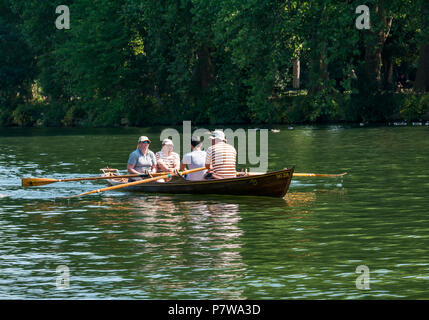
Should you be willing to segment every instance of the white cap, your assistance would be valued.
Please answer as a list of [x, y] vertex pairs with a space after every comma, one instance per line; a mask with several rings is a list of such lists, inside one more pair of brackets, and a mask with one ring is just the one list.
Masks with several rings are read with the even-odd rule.
[[163, 145], [173, 145], [173, 143], [171, 139], [165, 138], [167, 139], [163, 139], [162, 144]]
[[151, 142], [149, 138], [146, 136], [140, 136], [138, 140], [138, 142], [142, 142], [147, 141], [150, 143]]
[[225, 135], [223, 131], [217, 130], [216, 130], [211, 133], [210, 139], [219, 139], [225, 141], [226, 141]]

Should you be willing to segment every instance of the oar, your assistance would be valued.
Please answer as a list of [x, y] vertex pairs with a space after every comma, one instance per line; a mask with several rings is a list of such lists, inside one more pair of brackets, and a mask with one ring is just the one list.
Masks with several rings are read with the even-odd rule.
[[[91, 180], [97, 180], [114, 179], [125, 178], [140, 177], [144, 177], [147, 175], [141, 174], [130, 174], [128, 175], [106, 176], [91, 177], [81, 178], [57, 179], [45, 178], [23, 178], [22, 181], [22, 186], [24, 187], [45, 185], [58, 182], [84, 181]], [[151, 175], [155, 177], [161, 175], [165, 175], [165, 173], [152, 173]]]
[[[80, 194], [69, 197], [64, 197], [67, 199], [71, 198], [78, 197], [95, 193], [98, 193], [111, 190], [132, 186], [138, 185], [154, 181], [161, 179], [167, 179], [171, 177], [171, 176], [176, 174], [165, 174], [157, 177], [150, 178], [139, 181], [129, 182], [131, 183], [126, 183], [114, 186], [103, 188]], [[203, 167], [201, 168], [200, 168], [178, 172], [182, 175], [199, 171], [205, 170], [207, 168]]]
[[335, 174], [327, 174], [309, 173], [293, 173], [293, 177], [339, 177], [343, 176], [347, 174], [347, 172], [343, 172], [345, 173]]
[[[79, 178], [58, 179], [46, 178], [22, 178], [22, 186], [25, 187], [36, 186], [40, 186], [58, 182], [86, 181], [95, 180], [100, 180], [117, 179], [124, 178], [143, 177], [147, 176], [143, 174], [130, 174], [128, 175], [106, 176]], [[296, 177], [337, 177], [344, 176], [347, 172], [339, 174], [327, 174], [305, 173], [294, 173], [293, 176]], [[248, 175], [260, 175], [265, 173], [259, 172], [248, 172]], [[151, 175], [154, 177], [158, 177], [165, 174], [163, 173], [152, 173]], [[238, 176], [243, 174], [241, 172], [237, 172]]]
[[[308, 173], [295, 173], [294, 171], [293, 176], [294, 177], [339, 177], [343, 176], [347, 174], [347, 172], [346, 172], [339, 174], [326, 174]], [[248, 172], [247, 174], [251, 176], [264, 174], [266, 173], [258, 172]], [[241, 175], [242, 174], [241, 172], [237, 172], [237, 175]]]

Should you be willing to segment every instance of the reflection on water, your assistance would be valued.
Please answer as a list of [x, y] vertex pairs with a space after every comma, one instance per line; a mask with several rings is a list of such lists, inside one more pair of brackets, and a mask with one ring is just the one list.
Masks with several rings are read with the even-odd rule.
[[[429, 222], [427, 218], [429, 175], [426, 159], [429, 142], [427, 128], [375, 128], [359, 129], [299, 127], [270, 136], [270, 171], [297, 163], [297, 172], [350, 172], [343, 179], [303, 178], [294, 180], [285, 198], [137, 194], [115, 191], [78, 199], [62, 200], [57, 198], [92, 190], [104, 185], [104, 181], [92, 182], [58, 183], [40, 187], [21, 189], [20, 179], [25, 176], [64, 178], [91, 176], [107, 165], [123, 169], [129, 150], [135, 147], [135, 133], [88, 133], [32, 136], [3, 134], [0, 139], [0, 298], [80, 298], [91, 299], [124, 298], [161, 299], [268, 299], [315, 298], [319, 299], [344, 298], [428, 298], [426, 283], [429, 266], [426, 250], [429, 244]], [[356, 290], [356, 266], [366, 264], [371, 271], [371, 291]], [[71, 275], [69, 290], [56, 290], [56, 267], [60, 265], [68, 265]], [[115, 144], [110, 151], [105, 148], [106, 137]], [[151, 137], [160, 132], [144, 132]], [[66, 141], [70, 147], [63, 149]]]
[[[177, 202], [165, 196], [142, 199], [135, 197], [129, 199], [135, 215], [130, 221], [131, 225], [141, 224], [145, 227], [133, 234], [134, 238], [146, 239], [136, 247], [146, 254], [152, 256], [151, 262], [142, 265], [141, 272], [147, 274], [157, 274], [147, 279], [151, 286], [158, 287], [159, 294], [168, 294], [173, 288], [177, 295], [179, 292], [187, 293], [187, 279], [191, 276], [194, 282], [208, 281], [213, 282], [225, 298], [237, 299], [241, 298], [241, 290], [230, 290], [228, 283], [240, 277], [240, 270], [245, 270], [239, 251], [241, 244], [239, 239], [243, 232], [238, 226], [239, 218], [239, 208], [238, 204], [208, 203], [204, 201], [189, 201]], [[173, 269], [179, 277], [167, 286], [164, 293], [163, 286], [164, 280]], [[209, 269], [213, 271], [208, 278], [206, 274]]]
[[285, 202], [290, 206], [292, 207], [309, 205], [313, 202], [316, 201], [316, 193], [312, 192], [294, 192], [292, 191], [287, 194], [285, 198]]

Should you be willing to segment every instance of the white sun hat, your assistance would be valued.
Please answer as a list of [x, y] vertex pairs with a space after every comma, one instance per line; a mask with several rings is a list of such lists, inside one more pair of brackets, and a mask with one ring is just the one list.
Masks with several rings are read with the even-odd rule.
[[226, 141], [225, 135], [223, 131], [217, 130], [216, 130], [211, 133], [210, 139], [219, 139], [225, 141]]
[[165, 138], [164, 140], [163, 138], [162, 145], [172, 145], [172, 146], [174, 145], [172, 140], [167, 138]]

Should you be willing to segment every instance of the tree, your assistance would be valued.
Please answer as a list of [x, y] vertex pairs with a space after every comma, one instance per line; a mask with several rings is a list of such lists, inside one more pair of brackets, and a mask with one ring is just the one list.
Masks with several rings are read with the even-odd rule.
[[[27, 45], [23, 38], [22, 34], [13, 25], [9, 23], [2, 17], [0, 17], [0, 102], [5, 103], [11, 103], [18, 97], [27, 99], [31, 94], [31, 83], [34, 73], [34, 63], [30, 48]], [[16, 54], [18, 52], [21, 54]]]
[[421, 0], [421, 11], [422, 33], [426, 35], [422, 42], [420, 51], [419, 55], [418, 68], [414, 88], [419, 91], [429, 91], [429, 2]]

